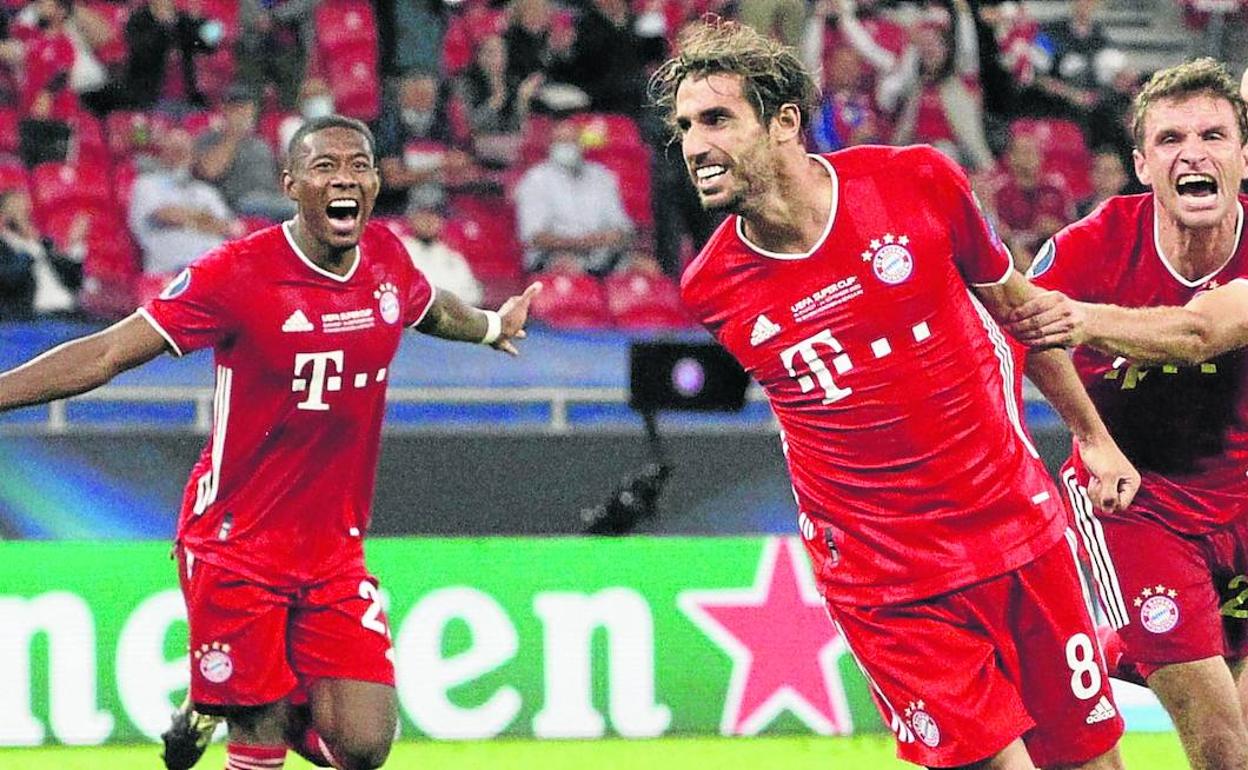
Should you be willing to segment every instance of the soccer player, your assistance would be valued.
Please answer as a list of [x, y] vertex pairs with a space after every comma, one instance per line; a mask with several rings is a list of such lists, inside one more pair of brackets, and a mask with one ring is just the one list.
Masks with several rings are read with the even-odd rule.
[[[229, 729], [227, 769], [272, 770], [283, 766], [288, 732], [293, 747], [320, 765], [355, 770], [382, 766], [395, 733], [397, 714], [390, 635], [377, 582], [364, 568], [362, 540], [369, 521], [389, 367], [406, 326], [445, 339], [484, 343], [515, 356], [536, 283], [494, 312], [470, 308], [452, 294], [432, 288], [410, 261], [400, 241], [382, 226], [368, 222], [379, 188], [372, 135], [364, 123], [332, 115], [305, 122], [290, 142], [283, 190], [298, 206], [294, 219], [207, 252], [137, 313], [98, 333], [64, 344], [0, 376], [0, 411], [84, 393], [166, 351], [178, 356], [206, 346], [215, 349], [216, 385], [212, 433], [186, 487], [177, 533], [179, 576], [188, 611], [192, 701], [198, 714], [225, 716]], [[169, 766], [188, 767], [202, 752], [202, 744], [188, 756], [166, 757]], [[287, 699], [297, 689], [307, 694], [306, 706], [297, 710]], [[310, 718], [311, 731], [296, 730], [299, 711]]]
[[1248, 247], [1242, 233], [1248, 196], [1238, 193], [1248, 165], [1248, 116], [1231, 74], [1207, 57], [1158, 72], [1137, 96], [1134, 108], [1135, 171], [1151, 193], [1110, 198], [1087, 218], [1065, 228], [1044, 246], [1030, 270], [1036, 283], [1050, 290], [1012, 312], [1010, 327], [1020, 340], [1036, 346], [1070, 346], [1081, 378], [1114, 437], [1142, 474], [1142, 484], [1130, 511], [1093, 514], [1083, 493], [1087, 477], [1080, 446], [1075, 448], [1061, 475], [1091, 562], [1107, 618], [1118, 632], [1106, 652], [1121, 647], [1122, 661], [1144, 679], [1170, 713], [1193, 768], [1223, 770], [1248, 768], [1248, 734], [1235, 681], [1248, 651], [1248, 373]]
[[[793, 52], [734, 22], [696, 24], [682, 37], [679, 52], [656, 73], [651, 89], [679, 136], [687, 168], [704, 206], [731, 212], [682, 277], [682, 296], [695, 315], [761, 384], [775, 410], [799, 509], [799, 527], [828, 610], [865, 673], [885, 722], [896, 732], [899, 757], [924, 766], [1023, 770], [1035, 767], [1121, 768], [1116, 745], [1123, 730], [1095, 638], [1059, 493], [1022, 428], [1010, 347], [994, 319], [1038, 291], [1012, 268], [1009, 254], [985, 223], [962, 170], [931, 147], [860, 147], [824, 155], [808, 155], [801, 140], [816, 89]], [[1060, 350], [1030, 353], [1031, 374], [1071, 427], [1094, 468], [1094, 496], [1106, 508], [1119, 510], [1129, 504], [1139, 477], [1116, 447]]]

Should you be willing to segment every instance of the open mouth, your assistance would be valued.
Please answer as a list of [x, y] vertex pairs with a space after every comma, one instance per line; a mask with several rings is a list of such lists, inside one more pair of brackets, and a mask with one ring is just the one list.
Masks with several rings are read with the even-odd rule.
[[716, 164], [701, 166], [694, 170], [694, 175], [698, 188], [704, 188], [713, 185], [715, 181], [727, 172], [726, 166]]
[[352, 199], [336, 199], [330, 201], [326, 208], [326, 214], [334, 230], [340, 232], [348, 232], [354, 229], [360, 215], [360, 203]]
[[1183, 174], [1176, 180], [1176, 191], [1180, 196], [1200, 199], [1218, 195], [1218, 185], [1215, 178], [1207, 174]]

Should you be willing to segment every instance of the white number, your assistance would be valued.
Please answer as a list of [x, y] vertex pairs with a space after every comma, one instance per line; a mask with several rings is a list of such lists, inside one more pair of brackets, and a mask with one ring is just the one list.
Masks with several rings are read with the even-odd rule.
[[[852, 365], [841, 344], [827, 329], [786, 349], [781, 354], [782, 362], [791, 376], [796, 378], [803, 393], [809, 393], [815, 386], [815, 379], [824, 392], [823, 404], [831, 404], [852, 394], [852, 389], [837, 386], [831, 373], [816, 349], [816, 344], [830, 348], [832, 352], [838, 354], [831, 361], [838, 374], [844, 374], [852, 369]], [[808, 375], [799, 375], [794, 366], [794, 359], [799, 355], [814, 376], [814, 380]]]
[[1079, 632], [1068, 639], [1065, 650], [1067, 663], [1072, 672], [1071, 681], [1071, 689], [1075, 696], [1082, 700], [1090, 699], [1100, 692], [1102, 685], [1101, 673], [1094, 646], [1088, 635]]
[[364, 580], [359, 584], [359, 596], [370, 601], [370, 605], [361, 618], [362, 626], [389, 638], [389, 633], [385, 623], [380, 618], [383, 608], [380, 594], [377, 589], [371, 582]]

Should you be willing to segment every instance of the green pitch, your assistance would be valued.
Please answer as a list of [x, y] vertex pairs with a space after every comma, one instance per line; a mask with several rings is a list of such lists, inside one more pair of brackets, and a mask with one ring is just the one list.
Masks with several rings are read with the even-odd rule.
[[[641, 741], [615, 740], [562, 742], [550, 741], [502, 741], [457, 743], [407, 742], [396, 744], [385, 770], [587, 770], [684, 770], [711, 767], [721, 770], [757, 770], [762, 767], [794, 770], [913, 770], [913, 766], [895, 760], [892, 741], [886, 736], [861, 736], [852, 738], [674, 738]], [[95, 748], [0, 749], [0, 770], [163, 770], [156, 745]], [[1123, 739], [1122, 748], [1127, 770], [1179, 770], [1187, 766], [1174, 734], [1132, 734]], [[224, 765], [224, 748], [219, 745], [211, 747], [196, 770], [220, 770]], [[287, 770], [308, 770], [311, 766], [291, 753], [286, 764]]]

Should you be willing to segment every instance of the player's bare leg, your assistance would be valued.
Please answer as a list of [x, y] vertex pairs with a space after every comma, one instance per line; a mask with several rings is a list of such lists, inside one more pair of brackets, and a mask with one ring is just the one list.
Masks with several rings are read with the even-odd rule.
[[1021, 738], [1017, 738], [994, 756], [984, 760], [952, 769], [953, 770], [1037, 770], [1030, 757]]
[[1090, 761], [1072, 765], [1055, 765], [1047, 767], [1043, 770], [1125, 770], [1118, 747], [1116, 746], [1109, 751]]
[[338, 770], [373, 770], [382, 766], [389, 754], [397, 723], [397, 702], [394, 688], [376, 683], [344, 679], [320, 679], [310, 687], [310, 702], [312, 723], [324, 744], [328, 758]]
[[1222, 657], [1212, 657], [1203, 660], [1165, 666], [1148, 677], [1148, 684], [1171, 716], [1193, 770], [1248, 770], [1248, 732], [1238, 690], [1230, 669]]

